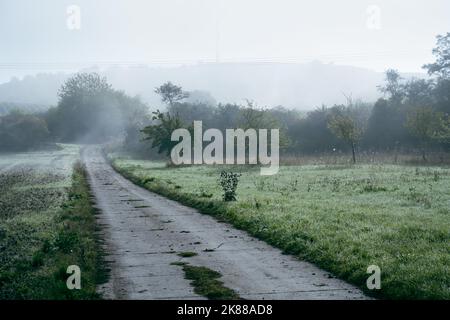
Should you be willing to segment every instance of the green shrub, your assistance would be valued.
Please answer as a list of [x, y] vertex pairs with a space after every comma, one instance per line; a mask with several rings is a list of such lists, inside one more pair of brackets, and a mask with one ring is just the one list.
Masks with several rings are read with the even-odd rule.
[[236, 191], [241, 174], [232, 172], [222, 171], [220, 174], [219, 183], [222, 188], [224, 193], [223, 196], [224, 201], [236, 201]]
[[24, 151], [41, 147], [41, 146], [49, 141], [49, 131], [46, 122], [42, 119], [36, 116], [27, 114], [23, 114], [19, 112], [13, 112], [5, 116], [0, 117], [0, 151]]

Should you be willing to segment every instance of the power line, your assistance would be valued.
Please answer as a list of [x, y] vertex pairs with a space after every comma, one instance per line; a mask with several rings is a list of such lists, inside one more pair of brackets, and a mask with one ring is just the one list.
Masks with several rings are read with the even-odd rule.
[[[4, 62], [0, 61], [0, 69], [32, 69], [73, 70], [82, 68], [103, 67], [128, 67], [132, 68], [141, 67], [163, 65], [177, 65], [210, 64], [219, 63], [217, 53], [215, 58], [208, 57], [195, 59], [155, 59], [139, 61], [113, 60], [72, 61], [38, 61]], [[357, 52], [339, 53], [335, 53], [316, 55], [273, 57], [257, 57], [227, 58], [221, 57], [220, 63], [254, 63], [261, 64], [284, 63], [302, 63], [316, 60], [320, 60], [324, 62], [339, 62], [351, 60], [368, 60], [390, 58], [394, 57], [403, 58], [409, 56], [409, 51], [404, 50], [402, 51]]]

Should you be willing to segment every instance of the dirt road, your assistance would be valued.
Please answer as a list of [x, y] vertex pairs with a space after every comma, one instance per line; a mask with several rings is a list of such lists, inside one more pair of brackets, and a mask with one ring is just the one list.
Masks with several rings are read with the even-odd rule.
[[[83, 150], [82, 157], [87, 169], [92, 190], [96, 200], [96, 204], [100, 210], [99, 219], [108, 254], [107, 259], [112, 270], [109, 282], [99, 288], [105, 298], [124, 299], [202, 299], [193, 290], [188, 280], [184, 279], [184, 274], [180, 266], [171, 265], [172, 262], [184, 261], [196, 266], [204, 266], [221, 273], [224, 285], [236, 291], [242, 298], [249, 299], [362, 299], [366, 298], [359, 289], [333, 277], [326, 272], [309, 263], [297, 260], [294, 256], [284, 255], [277, 249], [209, 216], [201, 214], [194, 210], [162, 197], [136, 186], [115, 172], [107, 163], [103, 157], [99, 147], [89, 146]], [[178, 257], [178, 252], [197, 252], [197, 256], [186, 258]]]

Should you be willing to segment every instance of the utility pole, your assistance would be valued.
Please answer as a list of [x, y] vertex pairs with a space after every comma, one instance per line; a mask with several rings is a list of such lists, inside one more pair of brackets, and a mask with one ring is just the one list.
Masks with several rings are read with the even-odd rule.
[[216, 63], [220, 63], [220, 24], [221, 4], [221, 0], [216, 0], [215, 3], [215, 19], [216, 24], [215, 28], [216, 34], [216, 41], [215, 46], [216, 54], [215, 61]]

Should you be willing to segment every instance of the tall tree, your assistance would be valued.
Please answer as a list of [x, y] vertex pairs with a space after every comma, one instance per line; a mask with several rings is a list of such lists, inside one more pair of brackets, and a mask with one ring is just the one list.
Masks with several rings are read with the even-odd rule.
[[280, 134], [279, 139], [279, 147], [284, 148], [288, 147], [289, 141], [286, 130], [267, 108], [259, 108], [254, 101], [246, 100], [246, 106], [240, 106], [239, 111], [239, 115], [238, 119], [237, 124], [240, 128], [245, 130], [250, 129], [278, 129]]
[[[75, 75], [67, 80], [60, 89], [58, 106], [49, 111], [46, 116], [51, 133], [61, 141], [72, 142], [80, 141], [83, 142], [104, 142], [113, 139], [120, 138], [134, 130], [139, 132], [136, 126], [140, 125], [136, 119], [145, 119], [147, 107], [140, 102], [138, 98], [131, 98], [122, 92], [114, 90], [108, 82], [106, 78], [94, 73], [81, 73]], [[129, 127], [134, 125], [134, 129]]]
[[410, 79], [404, 86], [405, 101], [404, 102], [406, 105], [416, 107], [426, 105], [431, 105], [433, 102], [433, 85], [434, 85], [432, 80], [418, 79]]
[[403, 87], [401, 83], [402, 78], [397, 70], [393, 69], [388, 69], [385, 74], [385, 79], [386, 83], [382, 86], [378, 86], [378, 88], [383, 94], [388, 95], [390, 100], [397, 102], [401, 102], [403, 95], [404, 94], [402, 89]]
[[339, 138], [343, 140], [348, 143], [351, 148], [352, 152], [352, 159], [353, 163], [356, 163], [356, 147], [358, 143], [361, 139], [364, 131], [364, 126], [357, 117], [356, 114], [351, 106], [347, 107], [342, 107], [336, 108], [334, 112], [330, 117], [328, 121], [328, 128]]
[[445, 126], [444, 118], [442, 114], [438, 112], [434, 111], [432, 107], [417, 107], [410, 111], [407, 116], [406, 126], [414, 136], [418, 138], [420, 142], [422, 151], [422, 158], [425, 162], [427, 160], [426, 155], [427, 146], [432, 140], [440, 138], [442, 133]]
[[108, 93], [111, 89], [111, 85], [107, 81], [106, 77], [102, 77], [96, 73], [77, 73], [72, 77], [67, 80], [61, 87], [58, 93], [61, 104], [68, 100], [80, 99], [84, 97], [96, 96], [102, 93]]
[[433, 53], [437, 60], [433, 63], [424, 65], [424, 68], [427, 69], [430, 75], [437, 75], [442, 78], [446, 79], [450, 79], [450, 32], [445, 35], [437, 35], [437, 42], [436, 46], [433, 50]]
[[[108, 136], [112, 133], [114, 129], [111, 124], [110, 118], [116, 115], [116, 111], [110, 100], [113, 90], [107, 80], [96, 73], [78, 73], [67, 80], [62, 86], [58, 93], [59, 99], [57, 108], [50, 110], [47, 116], [50, 131], [54, 135], [61, 141], [70, 142], [78, 141], [86, 139], [100, 141], [106, 140]], [[108, 128], [112, 130], [105, 130]]]
[[404, 138], [405, 132], [407, 133], [407, 131], [402, 124], [405, 122], [404, 117], [400, 111], [398, 106], [392, 106], [387, 99], [380, 98], [376, 102], [373, 107], [369, 118], [366, 132], [365, 132], [363, 141], [365, 146], [372, 149], [383, 150], [391, 150], [396, 148]]
[[174, 85], [170, 81], [166, 83], [155, 89], [155, 93], [156, 93], [161, 96], [162, 103], [163, 102], [167, 104], [171, 107], [173, 107], [175, 103], [180, 102], [180, 101], [189, 97], [189, 93], [184, 91], [183, 91], [182, 87]]
[[447, 114], [450, 114], [450, 32], [445, 35], [438, 35], [436, 46], [433, 50], [433, 53], [437, 60], [433, 63], [424, 65], [423, 67], [428, 70], [428, 74], [437, 76], [434, 87], [433, 94], [435, 100], [436, 108], [441, 111]]

